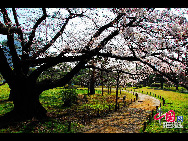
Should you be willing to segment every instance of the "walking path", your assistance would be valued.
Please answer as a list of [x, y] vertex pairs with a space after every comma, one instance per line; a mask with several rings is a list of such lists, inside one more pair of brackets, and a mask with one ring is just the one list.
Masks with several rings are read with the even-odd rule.
[[107, 117], [94, 119], [93, 120], [90, 125], [85, 126], [85, 127], [82, 132], [87, 133], [139, 133], [141, 128], [143, 128], [143, 124], [146, 120], [147, 116], [151, 113], [151, 110], [155, 110], [157, 105], [158, 106], [160, 105], [160, 101], [157, 99], [151, 96], [144, 94], [138, 93], [138, 100], [129, 105], [129, 107], [122, 108], [118, 110], [118, 111], [108, 115]]

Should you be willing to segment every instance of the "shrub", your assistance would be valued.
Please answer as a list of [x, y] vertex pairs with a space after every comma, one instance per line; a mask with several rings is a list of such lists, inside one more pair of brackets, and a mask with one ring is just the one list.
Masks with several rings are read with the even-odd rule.
[[65, 89], [61, 91], [62, 93], [62, 101], [64, 102], [63, 106], [65, 107], [69, 107], [73, 104], [77, 104], [77, 100], [78, 92], [77, 94], [76, 89]]
[[160, 87], [161, 85], [161, 83], [153, 83], [149, 86], [152, 87]]
[[142, 88], [142, 85], [141, 84], [137, 84], [136, 87], [137, 88]]

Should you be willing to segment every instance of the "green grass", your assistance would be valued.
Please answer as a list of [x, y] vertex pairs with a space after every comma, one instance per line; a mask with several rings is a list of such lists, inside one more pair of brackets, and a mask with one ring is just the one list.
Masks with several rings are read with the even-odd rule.
[[[74, 104], [70, 107], [63, 107], [62, 95], [61, 91], [65, 88], [61, 87], [56, 87], [58, 88], [50, 89], [45, 91], [40, 95], [39, 99], [41, 103], [47, 111], [48, 113], [57, 115], [66, 114], [65, 110], [77, 108], [79, 114], [79, 112], [83, 112], [86, 108], [86, 107], [90, 107], [92, 109], [98, 109], [101, 111], [109, 108], [109, 104], [114, 107], [115, 103], [115, 90], [116, 89], [112, 88], [112, 92], [111, 94], [107, 94], [107, 90], [108, 89], [104, 88], [104, 95], [102, 96], [101, 92], [101, 88], [96, 88], [95, 93], [97, 94], [93, 95], [89, 95], [91, 96], [85, 95], [89, 92], [87, 88], [79, 88], [76, 90], [79, 95], [84, 95], [87, 97], [88, 101], [87, 103], [84, 102], [78, 105]], [[76, 121], [72, 120], [71, 125], [71, 129], [72, 130], [68, 131], [68, 119], [55, 118], [54, 116], [53, 116], [46, 120], [38, 121], [34, 119], [21, 122], [16, 125], [5, 128], [0, 129], [0, 133], [73, 133], [78, 132], [78, 130], [84, 126], [83, 124]], [[0, 115], [2, 115], [12, 110], [13, 108], [13, 102], [5, 101], [8, 99], [10, 91], [8, 84], [7, 84], [0, 86]], [[128, 93], [122, 92], [122, 94], [118, 96], [121, 98], [125, 95], [127, 96], [127, 101], [135, 97], [134, 95]]]
[[[159, 90], [149, 87], [143, 87], [135, 90], [136, 92], [143, 91], [145, 94], [150, 92], [158, 95], [164, 97], [166, 101], [165, 105], [161, 107], [163, 112], [167, 112], [174, 109], [176, 116], [183, 116], [183, 129], [179, 129], [173, 128], [169, 129], [167, 128], [163, 128], [163, 124], [159, 125], [159, 122], [153, 119], [151, 123], [147, 126], [145, 131], [149, 133], [188, 133], [188, 111], [187, 113], [188, 107], [188, 93], [181, 93], [180, 91], [176, 91]], [[7, 128], [0, 129], [0, 133], [75, 133], [78, 129], [83, 127], [83, 125], [77, 122], [71, 122], [71, 131], [68, 131], [68, 124], [67, 120], [62, 120], [55, 118], [50, 118], [49, 120], [39, 121], [35, 121], [29, 120], [26, 122], [21, 122], [15, 127], [11, 126]], [[87, 107], [94, 109], [98, 109], [102, 110], [107, 109], [110, 103], [113, 107], [115, 104], [115, 90], [116, 89], [112, 88], [112, 94], [107, 94], [107, 88], [104, 88], [104, 96], [101, 95], [101, 88], [95, 88], [96, 95], [87, 96], [89, 103], [83, 103], [80, 105], [73, 105], [73, 107], [76, 106], [81, 110], [85, 109]], [[45, 108], [46, 108], [49, 113], [51, 112], [57, 114], [58, 114], [67, 109], [72, 107], [63, 107], [62, 96], [60, 92], [63, 88], [61, 87], [56, 88], [44, 91], [40, 96], [40, 101]], [[13, 108], [13, 102], [7, 101], [10, 91], [8, 84], [0, 86], [0, 116], [12, 110]], [[118, 96], [121, 98], [125, 95], [127, 96], [127, 100], [133, 99], [134, 97], [133, 95], [125, 92]], [[76, 90], [80, 95], [87, 94], [87, 88], [79, 88]], [[129, 90], [134, 90], [133, 88], [126, 88]], [[164, 117], [161, 122], [161, 123], [165, 122]]]
[[[89, 96], [89, 98], [90, 102], [88, 104], [82, 105], [85, 106], [85, 105], [91, 107], [89, 108], [104, 110], [104, 109], [108, 109], [110, 104], [111, 107], [115, 107], [116, 91], [116, 90], [117, 89], [113, 88], [112, 87], [111, 94], [108, 94], [107, 89], [108, 88], [104, 88], [104, 92], [102, 97], [102, 91], [101, 93], [102, 88], [101, 87], [97, 87], [96, 89], [95, 87], [95, 91], [100, 92], [94, 95]], [[129, 93], [122, 91], [120, 95], [120, 91], [118, 91], [118, 97], [122, 99], [124, 95], [125, 96], [126, 94], [126, 101], [129, 102], [130, 102], [130, 100], [135, 98], [135, 96]], [[121, 107], [123, 105], [122, 100], [118, 100], [118, 101]]]
[[13, 102], [11, 101], [6, 101], [9, 97], [10, 92], [10, 88], [9, 88], [8, 84], [7, 84], [0, 86], [0, 116], [6, 113], [11, 111], [13, 108]]
[[[168, 110], [173, 110], [175, 113], [175, 117], [176, 117], [175, 121], [177, 121], [177, 116], [183, 116], [183, 124], [182, 122], [183, 128], [163, 128], [163, 124], [162, 123], [167, 121], [163, 118], [161, 121], [161, 126], [158, 121], [154, 120], [147, 126], [146, 131], [146, 132], [151, 133], [188, 133], [188, 101], [188, 94], [184, 93], [176, 92], [175, 91], [159, 90], [149, 87], [141, 87], [143, 88], [135, 89], [135, 91], [139, 92], [139, 91], [144, 93], [147, 94], [147, 91], [149, 95], [151, 91], [151, 93], [153, 97], [153, 93], [160, 96], [164, 97], [165, 101], [166, 104], [163, 106], [161, 106], [163, 113], [170, 111]], [[132, 88], [126, 88], [129, 90]]]

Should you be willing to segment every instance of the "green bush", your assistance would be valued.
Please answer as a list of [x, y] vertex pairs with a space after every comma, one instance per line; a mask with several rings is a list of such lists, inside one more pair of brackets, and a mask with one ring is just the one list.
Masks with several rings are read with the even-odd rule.
[[141, 84], [137, 84], [136, 87], [137, 88], [142, 88], [142, 85]]
[[76, 89], [65, 89], [61, 91], [62, 93], [62, 101], [64, 102], [63, 106], [65, 107], [69, 107], [73, 104], [77, 104], [77, 100], [78, 92], [77, 94]]
[[161, 85], [161, 83], [153, 83], [149, 86], [152, 87], [160, 87]]

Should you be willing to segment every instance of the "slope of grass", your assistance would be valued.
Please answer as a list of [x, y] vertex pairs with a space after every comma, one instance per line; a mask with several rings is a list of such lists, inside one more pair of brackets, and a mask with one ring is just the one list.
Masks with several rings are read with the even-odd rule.
[[[151, 133], [188, 133], [188, 98], [188, 94], [184, 93], [177, 92], [165, 90], [158, 90], [154, 88], [148, 87], [143, 87], [141, 88], [135, 89], [135, 91], [140, 92], [142, 92], [146, 94], [151, 92], [152, 96], [155, 94], [164, 97], [165, 101], [166, 104], [163, 106], [161, 106], [163, 113], [170, 111], [168, 110], [173, 110], [175, 113], [175, 121], [177, 121], [177, 116], [183, 116], [183, 124], [182, 122], [183, 128], [163, 128], [163, 124], [162, 123], [167, 121], [163, 118], [161, 121], [161, 125], [160, 126], [159, 121], [153, 120], [152, 121], [147, 127], [146, 130], [146, 132]], [[129, 90], [132, 88], [128, 88]]]

